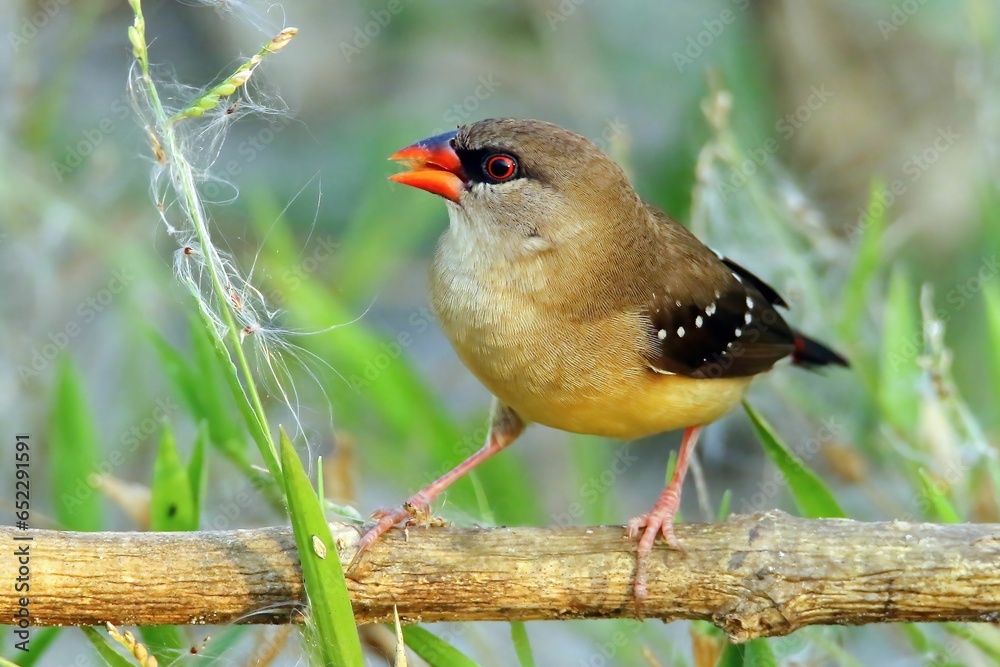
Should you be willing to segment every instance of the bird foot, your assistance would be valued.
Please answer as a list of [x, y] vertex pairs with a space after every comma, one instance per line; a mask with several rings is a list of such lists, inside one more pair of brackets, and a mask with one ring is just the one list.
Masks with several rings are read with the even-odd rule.
[[630, 520], [627, 525], [627, 537], [632, 540], [639, 538], [636, 550], [636, 573], [633, 582], [633, 593], [637, 608], [648, 595], [646, 583], [646, 563], [658, 535], [662, 534], [668, 546], [673, 549], [680, 551], [681, 547], [674, 533], [673, 524], [677, 509], [668, 505], [662, 507], [658, 504], [654, 509]]
[[362, 537], [358, 544], [358, 551], [355, 560], [379, 540], [381, 536], [400, 523], [405, 528], [412, 526], [442, 526], [448, 524], [443, 518], [434, 516], [429, 510], [430, 502], [418, 495], [411, 498], [401, 506], [376, 510], [371, 516], [376, 522]]

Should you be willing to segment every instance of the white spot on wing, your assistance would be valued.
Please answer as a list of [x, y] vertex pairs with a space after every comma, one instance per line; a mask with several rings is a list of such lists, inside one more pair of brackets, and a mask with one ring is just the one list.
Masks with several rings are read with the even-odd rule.
[[686, 332], [683, 326], [679, 327], [678, 326], [677, 332], [678, 336], [682, 338], [683, 338]]
[[716, 311], [716, 302], [713, 301], [705, 310], [707, 316], [713, 316]]
[[751, 312], [748, 311], [745, 315], [745, 324], [749, 325], [750, 324], [752, 320], [752, 316]]
[[743, 332], [741, 328], [736, 328], [734, 333], [737, 338], [741, 337]]
[[701, 328], [703, 324], [703, 319], [700, 315], [698, 316], [697, 316], [695, 320], [695, 324], [697, 328]]
[[675, 300], [675, 304], [677, 307], [681, 307], [682, 306], [682, 302], [679, 300]]
[[657, 334], [659, 339], [659, 340], [663, 340], [666, 338], [667, 334], [666, 330], [662, 329], [660, 329]]
[[747, 296], [746, 299], [746, 304], [748, 309], [753, 309], [754, 305], [753, 299], [749, 296]]
[[738, 282], [742, 283], [743, 281], [741, 277], [737, 274], [735, 273], [731, 274], [735, 277]]

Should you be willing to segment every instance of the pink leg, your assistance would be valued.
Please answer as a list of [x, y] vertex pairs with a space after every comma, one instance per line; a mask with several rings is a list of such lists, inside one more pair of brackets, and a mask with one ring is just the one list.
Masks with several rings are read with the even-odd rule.
[[689, 458], [694, 448], [702, 426], [692, 426], [685, 430], [671, 480], [662, 492], [651, 511], [630, 520], [627, 525], [628, 537], [633, 540], [639, 533], [640, 529], [644, 529], [637, 545], [637, 566], [633, 589], [636, 602], [640, 601], [646, 597], [645, 562], [652, 550], [657, 535], [661, 533], [670, 547], [681, 549], [673, 530], [673, 521], [680, 504], [682, 485], [687, 470]]
[[412, 517], [416, 512], [426, 512], [434, 500], [452, 484], [473, 469], [512, 443], [524, 429], [524, 424], [518, 415], [506, 406], [494, 401], [491, 420], [490, 432], [483, 447], [453, 469], [411, 497], [402, 505], [394, 508], [378, 510], [372, 516], [377, 519], [376, 523], [360, 540], [355, 561], [385, 533], [397, 524]]

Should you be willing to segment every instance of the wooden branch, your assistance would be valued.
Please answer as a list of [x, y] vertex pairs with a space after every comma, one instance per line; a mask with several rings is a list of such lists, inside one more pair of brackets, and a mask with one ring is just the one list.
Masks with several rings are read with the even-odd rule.
[[[777, 511], [736, 517], [724, 523], [677, 525], [683, 553], [658, 545], [648, 566], [649, 596], [642, 607], [643, 616], [664, 619], [703, 619], [713, 621], [737, 641], [789, 633], [806, 625], [917, 621], [1000, 621], [1000, 525], [942, 525], [798, 519]], [[289, 528], [189, 533], [80, 533], [0, 528], [4, 545], [30, 545], [30, 616], [32, 625], [97, 625], [109, 620], [117, 625], [283, 623], [296, 619], [304, 598], [294, 542]], [[535, 620], [542, 619], [635, 617], [631, 586], [635, 565], [632, 543], [624, 539], [622, 527], [587, 528], [410, 528], [408, 542], [401, 531], [392, 531], [361, 562], [348, 581], [359, 623], [391, 619], [394, 604], [405, 621]], [[16, 568], [4, 567], [8, 581], [0, 585], [0, 617], [8, 624], [20, 605], [13, 583]], [[344, 561], [352, 559], [359, 532], [357, 525], [336, 523], [331, 525]]]

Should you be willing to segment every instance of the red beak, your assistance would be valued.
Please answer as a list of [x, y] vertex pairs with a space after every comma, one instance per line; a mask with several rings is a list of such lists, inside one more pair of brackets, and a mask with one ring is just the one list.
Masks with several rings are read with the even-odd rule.
[[411, 170], [389, 176], [390, 180], [424, 190], [456, 202], [465, 186], [466, 179], [458, 156], [450, 143], [457, 133], [452, 131], [429, 138], [416, 143], [393, 154], [389, 159], [404, 162]]

